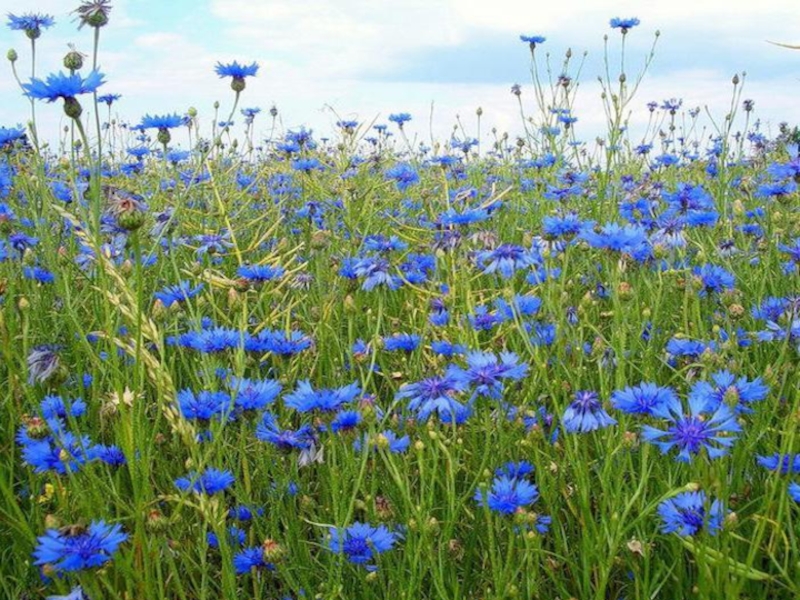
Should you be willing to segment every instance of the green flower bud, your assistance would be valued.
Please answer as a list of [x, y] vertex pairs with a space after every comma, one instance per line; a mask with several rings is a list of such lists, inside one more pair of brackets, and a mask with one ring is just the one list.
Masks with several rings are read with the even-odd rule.
[[82, 107], [78, 101], [74, 96], [69, 98], [65, 98], [64, 103], [64, 111], [66, 115], [73, 119], [79, 119], [82, 113]]
[[12, 63], [16, 62], [17, 58], [18, 60], [18, 55], [15, 49], [14, 50], [13, 48], [8, 50], [7, 55], [7, 59]]

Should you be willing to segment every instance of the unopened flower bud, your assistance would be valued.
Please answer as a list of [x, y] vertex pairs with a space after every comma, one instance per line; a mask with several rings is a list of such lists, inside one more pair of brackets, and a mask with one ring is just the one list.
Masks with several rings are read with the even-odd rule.
[[16, 62], [18, 58], [18, 54], [14, 48], [8, 50], [7, 55], [7, 59], [12, 63]]

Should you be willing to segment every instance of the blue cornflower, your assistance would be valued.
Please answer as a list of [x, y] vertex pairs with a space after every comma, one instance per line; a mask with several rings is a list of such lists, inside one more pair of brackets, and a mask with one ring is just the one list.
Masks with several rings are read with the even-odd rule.
[[517, 354], [501, 351], [499, 359], [495, 354], [488, 352], [473, 351], [466, 355], [467, 368], [463, 371], [458, 367], [453, 367], [449, 369], [460, 371], [459, 375], [466, 378], [470, 386], [474, 388], [474, 395], [498, 399], [502, 397], [504, 386], [504, 380], [519, 381], [526, 376], [529, 366], [525, 363], [520, 363]]
[[[246, 532], [234, 525], [228, 527], [227, 534], [227, 541], [229, 545], [236, 547], [243, 546], [246, 540]], [[206, 539], [209, 547], [217, 549], [220, 547], [220, 539], [213, 530], [206, 533]]]
[[474, 313], [467, 315], [467, 319], [471, 327], [476, 331], [488, 331], [504, 321], [504, 318], [493, 312], [489, 312], [488, 308], [484, 305], [476, 306]]
[[409, 399], [408, 407], [411, 411], [415, 411], [419, 420], [426, 421], [432, 413], [436, 412], [441, 420], [446, 423], [454, 422], [461, 423], [470, 415], [470, 409], [456, 400], [455, 396], [469, 388], [469, 383], [462, 371], [450, 371], [442, 376], [435, 376], [416, 382], [403, 385], [394, 397], [398, 399]]
[[61, 475], [78, 471], [82, 465], [95, 458], [91, 441], [88, 436], [77, 437], [70, 432], [60, 431], [56, 437], [48, 436], [42, 439], [30, 438], [24, 429], [17, 435], [17, 441], [22, 444], [22, 457], [24, 462], [33, 467], [36, 473], [44, 473], [51, 470]]
[[237, 270], [237, 275], [249, 281], [261, 283], [274, 280], [279, 279], [285, 274], [285, 270], [282, 266], [258, 265], [242, 265]]
[[402, 112], [404, 113], [395, 113], [389, 115], [388, 120], [397, 124], [400, 129], [402, 129], [404, 124], [412, 119], [411, 115], [408, 113]]
[[714, 373], [711, 377], [714, 384], [704, 381], [697, 382], [692, 387], [689, 395], [698, 401], [704, 403], [704, 410], [708, 412], [714, 412], [720, 404], [725, 403], [739, 412], [749, 412], [751, 403], [765, 399], [769, 392], [769, 388], [760, 377], [750, 382], [746, 377], [738, 377], [729, 372], [724, 370]]
[[539, 496], [537, 487], [525, 479], [514, 478], [507, 475], [502, 475], [495, 478], [489, 490], [481, 489], [476, 490], [474, 500], [482, 507], [487, 506], [490, 510], [504, 514], [512, 514], [522, 508], [535, 502]]
[[[20, 141], [24, 143], [27, 138], [25, 130], [21, 127], [8, 127], [10, 128], [0, 127], [0, 149], [5, 149], [13, 145], [15, 142]], [[3, 216], [7, 218], [9, 221], [14, 219], [6, 217], [6, 214], [10, 212], [12, 218], [14, 213], [7, 206], [3, 205], [5, 211]]]
[[274, 402], [282, 390], [282, 384], [278, 381], [269, 379], [265, 380], [256, 380], [232, 378], [229, 387], [234, 395], [234, 402], [237, 409], [244, 411], [262, 410]]
[[205, 390], [195, 394], [191, 389], [185, 389], [177, 392], [177, 399], [180, 411], [183, 417], [189, 419], [196, 419], [200, 421], [208, 421], [212, 419], [224, 420], [231, 409], [231, 396], [223, 392], [214, 392]]
[[353, 446], [356, 451], [360, 451], [365, 448], [376, 451], [380, 448], [386, 449], [392, 453], [398, 454], [406, 452], [410, 444], [410, 439], [407, 434], [399, 438], [393, 430], [385, 430], [371, 438], [366, 434], [361, 438], [354, 440]]
[[562, 216], [546, 216], [542, 221], [542, 230], [545, 237], [550, 239], [561, 238], [565, 238], [570, 239], [579, 234], [582, 230], [591, 228], [594, 224], [589, 221], [584, 221], [580, 219], [576, 213], [568, 213]]
[[12, 14], [8, 14], [8, 21], [7, 26], [12, 30], [24, 31], [29, 39], [33, 40], [39, 38], [41, 34], [41, 30], [52, 27], [55, 23], [54, 19], [51, 15], [41, 14], [27, 13], [20, 16], [16, 16]]
[[296, 390], [285, 397], [284, 401], [286, 406], [301, 412], [308, 412], [316, 410], [327, 412], [336, 412], [345, 404], [352, 402], [361, 392], [358, 383], [354, 383], [334, 389], [324, 389], [314, 390], [308, 380], [298, 382]]
[[247, 334], [234, 329], [230, 329], [222, 327], [212, 327], [198, 331], [191, 331], [176, 337], [171, 337], [167, 339], [167, 344], [188, 348], [203, 353], [216, 353], [231, 349], [239, 348], [244, 342], [246, 348], [249, 341]]
[[224, 65], [218, 62], [215, 68], [215, 72], [219, 75], [220, 78], [228, 77], [232, 77], [231, 88], [238, 93], [245, 89], [245, 77], [255, 76], [260, 66], [255, 62], [249, 65], [241, 65], [236, 61], [232, 61], [234, 62]]
[[525, 460], [517, 462], [509, 462], [495, 470], [495, 476], [499, 477], [503, 477], [503, 476], [514, 479], [521, 479], [534, 472], [535, 468], [534, 465]]
[[579, 432], [583, 433], [607, 427], [618, 423], [603, 408], [597, 392], [592, 391], [577, 391], [573, 401], [564, 412], [562, 419], [565, 431], [569, 433]]
[[669, 427], [664, 431], [645, 424], [642, 429], [642, 439], [658, 446], [664, 454], [675, 448], [679, 451], [675, 459], [682, 462], [688, 462], [704, 448], [711, 459], [717, 458], [726, 454], [737, 438], [741, 428], [737, 422], [735, 413], [723, 402], [713, 411], [706, 410], [706, 400], [698, 396], [689, 396], [689, 415], [685, 414], [681, 403], [676, 399], [654, 409], [654, 415], [669, 420]]
[[692, 536], [704, 528], [711, 535], [716, 535], [722, 528], [725, 515], [724, 507], [719, 500], [714, 500], [709, 506], [705, 493], [701, 491], [681, 493], [660, 503], [658, 507], [658, 513], [662, 520], [662, 526], [661, 531], [666, 534], [675, 532], [682, 536]]
[[400, 251], [404, 250], [408, 247], [407, 243], [399, 239], [398, 236], [394, 235], [388, 237], [378, 234], [376, 235], [369, 235], [364, 238], [362, 251], [371, 251], [384, 254], [394, 251]]
[[337, 413], [330, 424], [330, 429], [335, 433], [350, 431], [356, 428], [361, 423], [362, 419], [361, 415], [358, 411], [352, 410], [342, 410]]
[[154, 293], [154, 298], [162, 303], [167, 308], [175, 304], [179, 304], [197, 295], [202, 291], [203, 287], [202, 283], [192, 289], [190, 282], [184, 280], [173, 286], [168, 286]]
[[256, 428], [256, 438], [272, 444], [282, 451], [287, 452], [294, 449], [307, 450], [311, 447], [314, 440], [313, 432], [310, 426], [304, 425], [297, 430], [281, 430], [275, 416], [269, 412], [265, 412], [262, 417], [261, 421]]
[[626, 34], [628, 30], [640, 24], [640, 20], [637, 18], [619, 18], [618, 17], [610, 19], [610, 27], [620, 29], [622, 34]]
[[122, 450], [118, 446], [112, 445], [108, 446], [100, 444], [96, 444], [92, 449], [93, 458], [101, 461], [113, 467], [121, 466], [126, 464], [127, 460]]
[[265, 560], [264, 552], [261, 546], [247, 548], [237, 553], [233, 558], [233, 564], [237, 574], [244, 574], [249, 573], [253, 570], [274, 570], [274, 565]]
[[612, 222], [604, 224], [598, 232], [588, 228], [583, 230], [580, 235], [591, 247], [605, 249], [627, 254], [639, 261], [646, 259], [650, 256], [650, 245], [648, 241], [647, 232], [644, 228], [638, 225], [627, 224], [623, 226]]
[[142, 119], [139, 126], [140, 128], [145, 129], [153, 128], [161, 130], [165, 130], [182, 126], [185, 123], [184, 118], [176, 113], [171, 114], [161, 115], [152, 115], [146, 114]]
[[800, 236], [794, 240], [792, 245], [778, 244], [778, 249], [789, 256], [789, 260], [783, 263], [783, 271], [787, 274], [795, 274], [800, 268]]
[[465, 354], [466, 348], [459, 344], [454, 344], [445, 340], [438, 340], [431, 343], [431, 349], [433, 353], [446, 358], [452, 358], [453, 356]]
[[796, 483], [791, 483], [788, 487], [788, 493], [791, 499], [796, 502], [800, 504], [800, 484]]
[[770, 456], [757, 456], [757, 463], [764, 468], [771, 471], [778, 471], [783, 474], [800, 473], [800, 454], [779, 454], [777, 453]]
[[32, 267], [23, 267], [23, 276], [27, 279], [31, 279], [37, 282], [45, 284], [52, 283], [55, 281], [55, 275], [47, 269], [37, 266]]
[[672, 366], [676, 366], [680, 357], [690, 362], [695, 361], [708, 349], [713, 349], [712, 345], [696, 340], [673, 337], [668, 342], [666, 346], [666, 351], [668, 355], [668, 363]]
[[201, 473], [192, 471], [185, 477], [181, 477], [175, 480], [175, 486], [182, 491], [191, 491], [197, 494], [205, 494], [212, 495], [224, 491], [232, 485], [235, 481], [235, 477], [228, 471], [224, 471], [213, 468], [209, 468]]
[[113, 103], [121, 99], [122, 95], [120, 94], [106, 94], [98, 97], [98, 102], [103, 103], [110, 107]]
[[627, 387], [623, 390], [614, 391], [611, 396], [611, 407], [629, 414], [639, 414], [652, 415], [655, 408], [679, 400], [676, 393], [671, 387], [662, 387], [655, 384], [646, 382], [634, 387]]
[[46, 600], [89, 600], [88, 596], [83, 592], [82, 586], [78, 586], [73, 588], [69, 594], [65, 595], [52, 595], [47, 597]]
[[520, 35], [520, 40], [529, 44], [532, 49], [535, 48], [536, 45], [544, 43], [547, 39], [545, 37], [538, 35]]
[[388, 260], [380, 257], [366, 257], [356, 261], [352, 268], [356, 278], [363, 279], [362, 290], [369, 291], [380, 285], [384, 285], [393, 291], [402, 285], [402, 280], [389, 272], [391, 266]]
[[248, 352], [267, 353], [288, 357], [302, 352], [311, 348], [313, 344], [313, 339], [302, 332], [294, 330], [289, 332], [265, 329], [252, 336], [248, 337], [245, 341], [245, 348]]
[[399, 351], [403, 351], [409, 353], [414, 351], [419, 347], [422, 337], [416, 334], [399, 333], [391, 336], [386, 336], [382, 338], [385, 350], [390, 352]]
[[345, 529], [333, 527], [329, 528], [330, 536], [328, 543], [329, 550], [335, 553], [344, 555], [350, 563], [366, 566], [369, 570], [374, 570], [374, 566], [368, 565], [374, 560], [378, 554], [391, 550], [398, 539], [398, 535], [392, 532], [384, 525], [373, 526], [367, 523], [356, 522]]
[[404, 191], [414, 184], [419, 182], [420, 178], [416, 170], [409, 163], [400, 163], [385, 171], [384, 176], [387, 180], [394, 180], [398, 191]]
[[711, 293], [716, 293], [733, 288], [735, 284], [735, 278], [731, 273], [721, 267], [710, 264], [706, 264], [699, 267], [694, 268], [693, 273], [699, 280], [702, 285], [699, 295], [703, 297]]
[[120, 524], [110, 526], [101, 520], [92, 522], [85, 532], [72, 534], [64, 533], [57, 529], [50, 529], [38, 538], [38, 545], [33, 554], [37, 567], [46, 565], [56, 571], [76, 571], [88, 568], [99, 567], [112, 559], [113, 555], [128, 536], [123, 532]]
[[83, 399], [77, 398], [66, 403], [62, 397], [55, 395], [49, 395], [44, 398], [40, 404], [42, 415], [46, 420], [57, 419], [64, 419], [69, 415], [75, 417], [79, 417], [85, 414], [87, 406]]
[[324, 170], [326, 166], [316, 158], [302, 158], [292, 161], [291, 165], [294, 170], [301, 171], [308, 174], [315, 170]]
[[484, 275], [499, 272], [503, 278], [511, 278], [517, 270], [537, 265], [540, 261], [538, 257], [534, 255], [532, 251], [516, 246], [509, 244], [504, 244], [495, 249], [479, 252], [477, 256], [477, 263], [483, 270]]
[[68, 75], [61, 72], [49, 75], [45, 81], [37, 78], [31, 78], [30, 83], [22, 84], [23, 89], [30, 98], [52, 102], [60, 98], [64, 100], [64, 110], [66, 115], [74, 119], [79, 118], [82, 112], [82, 108], [75, 96], [82, 94], [95, 92], [104, 82], [104, 75], [95, 69], [84, 78], [78, 72]]

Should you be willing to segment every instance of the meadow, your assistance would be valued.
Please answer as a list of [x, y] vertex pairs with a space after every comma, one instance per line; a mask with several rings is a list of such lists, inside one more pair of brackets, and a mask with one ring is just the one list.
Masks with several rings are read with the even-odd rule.
[[[275, 130], [277, 111], [248, 108], [247, 79], [263, 75], [257, 62], [209, 65], [231, 89], [209, 124], [195, 112], [143, 115], [138, 123], [111, 122], [113, 76], [97, 71], [103, 28], [114, 18], [107, 0], [83, 3], [77, 15], [95, 49], [92, 56], [68, 53], [62, 69], [27, 78], [58, 59], [21, 51], [8, 57], [31, 123], [0, 129], [0, 597], [11, 599], [127, 600], [296, 599], [790, 599], [800, 597], [800, 400], [797, 367], [800, 350], [800, 134], [790, 124], [766, 134], [737, 74], [731, 82], [731, 110], [707, 130], [696, 125], [701, 115], [673, 98], [651, 103], [648, 131], [634, 141], [625, 125], [645, 70], [625, 74], [624, 43], [639, 21], [613, 18], [603, 88], [608, 134], [593, 144], [577, 144], [578, 116], [572, 113], [580, 64], [569, 54], [555, 67], [541, 55], [545, 37], [522, 35], [520, 61], [531, 60], [531, 83], [510, 90], [519, 99], [521, 134], [479, 138], [481, 112], [448, 139], [426, 146], [405, 135], [417, 116], [395, 112], [385, 123], [341, 120], [329, 137], [305, 128]], [[23, 48], [48, 32], [49, 15], [8, 16]], [[36, 113], [64, 110], [67, 127], [55, 144], [36, 128]]]

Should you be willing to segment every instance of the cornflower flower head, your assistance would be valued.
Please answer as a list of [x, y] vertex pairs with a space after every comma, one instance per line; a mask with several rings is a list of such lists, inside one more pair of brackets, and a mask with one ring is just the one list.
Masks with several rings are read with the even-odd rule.
[[245, 77], [255, 76], [260, 66], [255, 62], [249, 65], [240, 64], [236, 61], [232, 62], [224, 65], [218, 61], [214, 71], [221, 77], [219, 78], [232, 77], [231, 87], [237, 94], [245, 89], [246, 86]]
[[777, 453], [770, 456], [757, 455], [757, 462], [760, 466], [770, 471], [776, 471], [782, 474], [791, 474], [796, 473], [800, 474], [800, 454], [781, 454]]
[[358, 383], [354, 383], [334, 389], [313, 389], [308, 380], [298, 382], [296, 390], [284, 398], [285, 405], [300, 412], [310, 412], [316, 410], [323, 412], [334, 412], [339, 410], [342, 406], [355, 400], [361, 392]]
[[415, 412], [419, 420], [426, 421], [435, 411], [443, 422], [448, 423], [452, 422], [461, 423], [470, 415], [470, 409], [455, 399], [457, 395], [469, 388], [469, 382], [462, 371], [451, 370], [440, 376], [433, 376], [416, 382], [403, 385], [394, 397], [398, 399], [409, 399], [408, 409]]
[[249, 352], [266, 353], [270, 353], [281, 356], [288, 357], [310, 349], [313, 345], [313, 339], [309, 336], [300, 331], [295, 330], [288, 332], [284, 331], [264, 329], [257, 333], [256, 335], [250, 336], [245, 340], [245, 350]]
[[196, 394], [191, 389], [184, 389], [177, 393], [178, 406], [183, 417], [189, 419], [195, 419], [202, 422], [207, 422], [213, 419], [221, 420], [225, 420], [230, 412], [231, 408], [231, 399], [230, 395], [223, 392], [216, 392], [204, 390]]
[[398, 128], [402, 129], [405, 123], [410, 121], [412, 118], [410, 114], [405, 112], [401, 113], [389, 114], [388, 120], [397, 124]]
[[168, 286], [154, 293], [154, 298], [159, 301], [167, 308], [171, 307], [174, 304], [180, 304], [199, 294], [203, 289], [203, 283], [193, 287], [189, 281], [184, 280], [173, 286]]
[[715, 500], [709, 504], [706, 494], [702, 491], [691, 491], [681, 493], [660, 503], [658, 507], [658, 513], [662, 520], [661, 531], [666, 534], [674, 532], [683, 537], [692, 536], [704, 529], [712, 536], [717, 534], [722, 528], [725, 516], [725, 510], [720, 500]]
[[247, 547], [235, 554], [233, 558], [233, 564], [237, 574], [246, 574], [254, 571], [265, 570], [271, 571], [275, 569], [274, 565], [266, 560], [263, 546]]
[[477, 489], [473, 499], [482, 507], [487, 507], [491, 510], [503, 514], [513, 514], [522, 508], [534, 503], [540, 495], [536, 486], [523, 478], [509, 477], [506, 473], [494, 478], [490, 489]]
[[402, 351], [408, 353], [412, 352], [419, 347], [422, 337], [416, 334], [399, 333], [383, 337], [384, 350], [389, 352]]
[[29, 39], [34, 40], [39, 38], [41, 34], [41, 30], [49, 28], [55, 24], [55, 20], [52, 16], [44, 14], [27, 13], [20, 16], [16, 16], [12, 14], [8, 14], [8, 21], [7, 26], [12, 30], [23, 31]]
[[384, 285], [391, 290], [395, 290], [402, 286], [402, 280], [397, 276], [390, 274], [391, 265], [385, 258], [379, 257], [367, 257], [357, 260], [353, 266], [353, 271], [356, 277], [363, 280], [362, 285], [362, 289], [366, 291], [370, 291], [380, 285]]
[[467, 368], [462, 371], [460, 367], [451, 365], [450, 370], [460, 370], [459, 376], [465, 376], [470, 386], [474, 388], [475, 395], [498, 399], [502, 397], [505, 380], [519, 381], [526, 376], [529, 366], [525, 363], [520, 363], [517, 355], [509, 352], [501, 352], [499, 357], [490, 352], [472, 351], [466, 355]]
[[107, 94], [98, 96], [98, 102], [106, 104], [109, 107], [114, 103], [122, 98], [122, 94]]
[[87, 406], [84, 400], [80, 398], [73, 399], [67, 403], [61, 396], [53, 395], [48, 395], [40, 402], [40, 408], [43, 416], [46, 420], [61, 419], [66, 419], [68, 415], [76, 418], [85, 414]]
[[286, 452], [296, 449], [301, 450], [309, 450], [314, 442], [314, 436], [312, 428], [308, 425], [303, 425], [297, 430], [285, 430], [281, 429], [274, 414], [266, 411], [262, 416], [261, 421], [256, 428], [256, 438], [261, 441], [267, 442], [273, 445], [279, 450]]
[[47, 597], [46, 600], [90, 600], [88, 596], [83, 592], [82, 586], [77, 586], [71, 590], [69, 594], [65, 595], [57, 595], [59, 596], [52, 595]]
[[228, 385], [234, 397], [234, 402], [237, 409], [241, 411], [251, 411], [264, 409], [273, 403], [280, 393], [282, 389], [282, 384], [278, 381], [269, 379], [265, 380], [256, 380], [233, 378]]
[[520, 41], [528, 43], [532, 51], [537, 45], [544, 43], [547, 39], [545, 37], [538, 35], [520, 35]]
[[330, 537], [327, 544], [328, 549], [332, 552], [343, 555], [351, 563], [365, 566], [369, 570], [376, 570], [376, 566], [371, 564], [377, 556], [392, 549], [399, 539], [398, 534], [392, 532], [384, 525], [373, 526], [368, 523], [356, 522], [344, 529], [333, 527], [329, 528]]
[[43, 536], [38, 537], [38, 544], [33, 554], [35, 565], [49, 568], [57, 572], [69, 572], [98, 567], [110, 561], [120, 546], [128, 537], [119, 524], [111, 526], [101, 520], [92, 522], [85, 530], [69, 531], [58, 529], [48, 529]]
[[95, 92], [104, 82], [104, 75], [95, 69], [90, 72], [85, 78], [78, 73], [66, 74], [62, 72], [49, 75], [46, 80], [31, 78], [29, 83], [22, 84], [22, 88], [27, 96], [33, 99], [44, 100], [48, 102], [53, 102], [59, 99], [64, 99], [64, 113], [72, 119], [79, 119], [82, 113], [82, 108], [75, 96]]
[[396, 186], [398, 191], [403, 192], [413, 185], [419, 182], [420, 178], [416, 170], [409, 163], [399, 163], [394, 166], [386, 170], [384, 174], [385, 179], [395, 181]]
[[788, 489], [788, 493], [791, 499], [796, 502], [800, 504], [800, 483], [794, 483], [789, 484]]
[[565, 411], [562, 417], [562, 421], [565, 431], [569, 433], [579, 432], [583, 433], [607, 427], [618, 423], [604, 409], [597, 393], [593, 391], [577, 391], [575, 395], [573, 401]]
[[735, 286], [735, 278], [731, 273], [719, 266], [708, 264], [694, 268], [693, 273], [700, 283], [701, 287], [699, 294], [702, 298], [712, 293], [717, 293], [731, 289]]
[[515, 479], [522, 479], [534, 472], [535, 468], [534, 465], [525, 460], [517, 462], [509, 462], [495, 470], [495, 476], [500, 477], [504, 476]]
[[645, 441], [656, 444], [664, 455], [674, 449], [679, 450], [675, 460], [682, 462], [689, 462], [704, 449], [710, 459], [718, 458], [726, 454], [737, 438], [741, 428], [736, 419], [736, 414], [723, 402], [712, 411], [707, 410], [707, 404], [705, 399], [696, 395], [689, 397], [689, 413], [686, 414], [680, 401], [676, 399], [654, 409], [653, 415], [668, 420], [666, 431], [647, 425], [642, 426], [642, 436]]
[[694, 397], [699, 402], [703, 402], [705, 411], [713, 413], [723, 402], [738, 412], [751, 412], [749, 404], [765, 399], [769, 392], [769, 388], [760, 377], [750, 382], [746, 377], [738, 377], [728, 371], [724, 370], [711, 375], [712, 382], [701, 381], [694, 384], [690, 391], [690, 397]]
[[491, 274], [497, 272], [505, 279], [511, 278], [516, 271], [529, 267], [535, 266], [540, 263], [539, 259], [531, 250], [527, 250], [521, 247], [509, 244], [504, 244], [495, 249], [483, 251], [477, 254], [477, 263], [484, 274]]
[[655, 384], [645, 382], [633, 387], [627, 387], [623, 390], [613, 391], [611, 398], [611, 407], [629, 414], [637, 414], [652, 415], [655, 408], [660, 407], [668, 403], [677, 401], [678, 397], [675, 391], [669, 387], [662, 387]]
[[175, 486], [182, 491], [191, 491], [197, 494], [202, 494], [213, 495], [224, 491], [232, 485], [235, 481], [235, 477], [228, 471], [224, 471], [213, 468], [209, 468], [200, 473], [192, 471], [185, 477], [181, 477], [175, 480]]
[[624, 35], [632, 28], [640, 24], [640, 20], [637, 18], [622, 18], [616, 17], [611, 19], [609, 23], [611, 28], [620, 29], [621, 33]]
[[157, 139], [162, 145], [166, 146], [171, 140], [171, 134], [169, 130], [175, 128], [179, 127], [185, 124], [185, 118], [175, 113], [162, 115], [153, 115], [145, 114], [137, 128], [144, 130], [153, 128], [158, 130]]
[[243, 265], [237, 268], [237, 276], [250, 282], [258, 283], [262, 283], [279, 279], [283, 277], [285, 273], [285, 269], [281, 266], [261, 265]]

